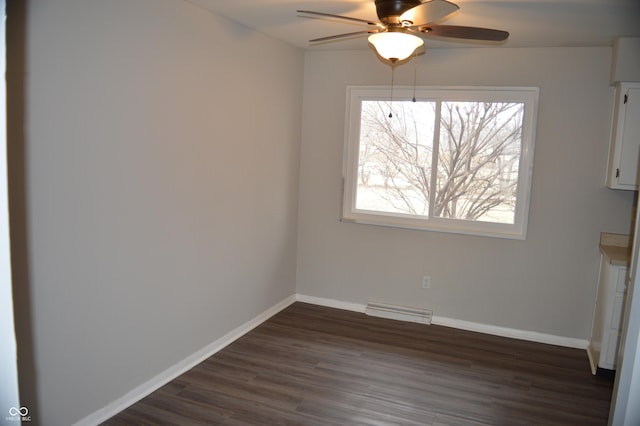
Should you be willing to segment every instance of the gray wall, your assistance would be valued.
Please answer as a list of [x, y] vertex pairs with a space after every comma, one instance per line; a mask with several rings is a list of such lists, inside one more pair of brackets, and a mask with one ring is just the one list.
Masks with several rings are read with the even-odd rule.
[[[30, 335], [19, 335], [26, 360], [31, 356], [33, 376], [22, 390], [34, 422], [47, 425], [68, 425], [82, 419], [295, 293], [298, 174], [303, 56], [299, 50], [255, 33], [186, 2], [171, 0], [35, 0], [26, 8], [24, 136], [13, 144], [24, 144], [24, 195], [24, 219], [26, 250], [16, 262], [22, 271], [17, 310], [30, 311]], [[31, 376], [23, 362], [23, 377]]]
[[[359, 304], [372, 300], [431, 308], [436, 316], [475, 323], [579, 339], [589, 339], [600, 255], [598, 245], [600, 231], [630, 233], [632, 193], [608, 190], [604, 186], [613, 95], [609, 84], [611, 48], [462, 49], [430, 50], [418, 60], [417, 81], [420, 85], [535, 86], [540, 88], [538, 120], [528, 233], [527, 239], [523, 241], [398, 229], [339, 222], [341, 201], [341, 174], [343, 151], [346, 85], [389, 85], [391, 70], [380, 63], [370, 51], [348, 52], [307, 52], [305, 58], [305, 77], [300, 189], [297, 292], [305, 295]], [[396, 85], [413, 84], [414, 64], [397, 68]], [[431, 290], [421, 289], [422, 275], [431, 275]]]

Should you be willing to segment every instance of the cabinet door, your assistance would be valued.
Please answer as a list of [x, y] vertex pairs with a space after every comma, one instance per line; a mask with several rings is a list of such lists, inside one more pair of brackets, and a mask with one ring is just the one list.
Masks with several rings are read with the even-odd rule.
[[612, 127], [609, 166], [607, 181], [607, 185], [614, 189], [623, 189], [634, 190], [638, 189], [638, 170], [637, 166], [640, 153], [640, 83], [620, 83], [616, 89], [616, 97]]
[[625, 297], [625, 293], [616, 293], [613, 299], [613, 304], [611, 314], [610, 325], [610, 329], [618, 331], [620, 328], [622, 320], [622, 314], [624, 305]]
[[615, 363], [617, 358], [618, 342], [619, 342], [620, 332], [618, 331], [612, 331], [608, 336], [608, 340], [607, 344], [606, 349], [603, 353], [603, 358], [600, 363], [601, 368], [610, 369], [615, 369], [616, 365]]
[[618, 349], [621, 321], [625, 299], [628, 267], [610, 264], [603, 256], [601, 261], [599, 281], [591, 335], [588, 349], [591, 363], [592, 372], [596, 373], [596, 367], [613, 370], [617, 366], [615, 365]]
[[637, 166], [640, 150], [640, 88], [629, 87], [623, 94], [623, 102], [626, 95], [626, 104], [624, 104], [624, 114], [623, 123], [621, 127], [622, 134], [620, 139], [622, 144], [621, 150], [620, 169], [618, 181], [620, 185], [627, 185], [637, 187]]

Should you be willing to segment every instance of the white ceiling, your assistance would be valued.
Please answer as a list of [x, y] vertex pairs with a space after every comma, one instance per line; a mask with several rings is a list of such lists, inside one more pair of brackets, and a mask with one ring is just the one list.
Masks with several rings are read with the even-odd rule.
[[[610, 46], [616, 37], [640, 37], [640, 0], [450, 0], [460, 6], [460, 10], [444, 20], [440, 24], [486, 27], [509, 31], [510, 37], [503, 45], [509, 47], [596, 46]], [[356, 31], [367, 28], [360, 25], [331, 19], [314, 19], [299, 17], [295, 10], [301, 9], [343, 15], [377, 21], [374, 0], [184, 0], [190, 3], [209, 10], [249, 27], [298, 47], [318, 49], [367, 49], [368, 45], [365, 36], [309, 47], [308, 39]], [[483, 46], [487, 44], [453, 41], [445, 41], [430, 39], [425, 41], [428, 48], [437, 48]]]

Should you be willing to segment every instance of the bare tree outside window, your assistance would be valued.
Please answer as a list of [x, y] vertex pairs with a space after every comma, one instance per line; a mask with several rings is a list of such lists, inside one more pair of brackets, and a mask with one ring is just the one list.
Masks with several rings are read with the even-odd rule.
[[514, 223], [515, 213], [524, 105], [519, 103], [476, 102], [442, 102], [436, 197], [434, 216], [495, 222]]
[[[409, 101], [362, 101], [358, 170], [358, 187], [356, 205], [359, 209], [427, 217], [436, 217], [512, 224], [515, 220], [524, 108], [524, 103], [493, 102]], [[437, 124], [439, 129], [438, 138], [434, 138]], [[431, 167], [434, 160], [438, 164], [436, 170]], [[434, 145], [437, 151], [434, 159]]]
[[[431, 167], [433, 148], [433, 126], [435, 119], [435, 103], [398, 101], [392, 103], [381, 101], [363, 101], [362, 108], [357, 207], [361, 209], [422, 216], [428, 216]], [[388, 117], [391, 112], [393, 117]]]

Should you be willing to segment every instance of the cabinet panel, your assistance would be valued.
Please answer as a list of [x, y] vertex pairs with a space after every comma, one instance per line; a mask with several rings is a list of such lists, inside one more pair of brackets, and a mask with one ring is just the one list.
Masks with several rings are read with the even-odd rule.
[[615, 365], [617, 352], [617, 348], [619, 340], [620, 334], [619, 332], [611, 332], [608, 337], [608, 342], [606, 348], [607, 348], [606, 352], [603, 352], [605, 355], [604, 359], [601, 361], [600, 366], [601, 368], [610, 369], [615, 369]]
[[620, 127], [622, 134], [619, 139], [622, 145], [621, 150], [622, 154], [619, 162], [620, 171], [618, 180], [619, 184], [633, 186], [637, 189], [637, 166], [640, 150], [639, 151], [640, 139], [640, 98], [638, 94], [640, 92], [640, 88], [628, 88], [623, 94], [623, 103], [625, 96], [627, 101], [624, 105], [624, 113], [623, 122]]
[[617, 282], [615, 291], [618, 293], [622, 293], [626, 292], [627, 282], [627, 268], [623, 268], [618, 270], [617, 277]]
[[634, 190], [638, 189], [638, 170], [637, 166], [640, 153], [640, 83], [619, 83], [616, 87], [616, 94], [615, 99], [607, 178], [607, 186], [614, 189], [621, 189]]
[[592, 370], [595, 374], [597, 368], [610, 369], [615, 369], [620, 330], [623, 313], [626, 291], [626, 284], [628, 268], [624, 266], [610, 264], [603, 255], [601, 261], [598, 288], [590, 341], [588, 349]]
[[623, 308], [624, 308], [624, 294], [615, 294], [613, 302], [613, 306], [611, 318], [610, 325], [611, 330], [619, 330], [621, 325]]

